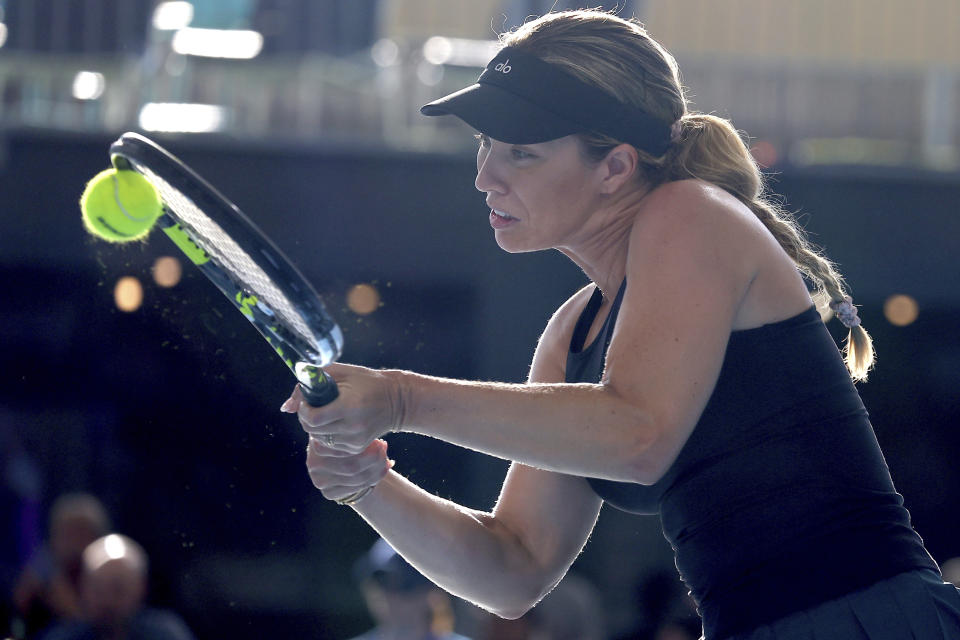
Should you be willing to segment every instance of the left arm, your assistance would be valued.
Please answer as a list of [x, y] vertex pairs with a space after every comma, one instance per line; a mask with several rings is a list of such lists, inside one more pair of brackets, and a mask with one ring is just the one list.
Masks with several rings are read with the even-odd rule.
[[310, 434], [335, 433], [339, 447], [361, 449], [374, 438], [390, 430], [405, 430], [436, 437], [452, 443], [549, 471], [652, 484], [666, 471], [692, 431], [712, 391], [720, 369], [734, 317], [755, 272], [751, 234], [735, 204], [700, 183], [671, 183], [650, 194], [632, 229], [626, 268], [628, 285], [608, 353], [606, 370], [600, 384], [507, 384], [450, 380], [396, 371], [375, 371], [343, 365], [331, 365], [328, 370], [341, 387], [341, 400], [319, 410], [302, 405], [299, 412], [304, 427]]

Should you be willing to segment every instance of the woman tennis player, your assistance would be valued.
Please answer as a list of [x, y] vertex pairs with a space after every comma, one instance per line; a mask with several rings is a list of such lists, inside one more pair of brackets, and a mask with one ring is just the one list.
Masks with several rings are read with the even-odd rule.
[[[581, 268], [592, 282], [555, 311], [536, 348], [527, 385], [470, 382], [336, 364], [327, 369], [340, 386], [341, 399], [324, 408], [311, 408], [295, 393], [282, 407], [297, 414], [310, 439], [306, 461], [311, 479], [327, 498], [349, 504], [411, 563], [445, 590], [505, 617], [521, 616], [560, 581], [589, 537], [603, 502], [628, 511], [659, 515], [682, 577], [700, 609], [705, 639], [817, 638], [960, 639], [960, 593], [943, 581], [896, 492], [853, 380], [864, 379], [873, 359], [871, 343], [839, 273], [806, 240], [792, 218], [767, 199], [759, 170], [734, 128], [722, 118], [688, 112], [674, 59], [637, 24], [599, 11], [550, 13], [502, 37], [503, 47], [475, 84], [423, 107], [425, 115], [454, 114], [479, 131], [476, 187], [485, 194], [497, 243], [509, 253], [558, 248]], [[513, 461], [493, 512], [474, 511], [427, 494], [391, 470], [382, 435], [392, 431], [417, 432]], [[828, 298], [837, 318], [850, 329], [845, 360], [821, 320], [803, 277]]]

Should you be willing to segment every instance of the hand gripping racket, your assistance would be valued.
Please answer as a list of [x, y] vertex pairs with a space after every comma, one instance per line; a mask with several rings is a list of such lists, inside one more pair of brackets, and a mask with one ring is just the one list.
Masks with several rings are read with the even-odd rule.
[[293, 372], [308, 403], [316, 407], [328, 404], [338, 397], [337, 385], [320, 368], [338, 359], [342, 351], [343, 337], [339, 327], [326, 310], [322, 301], [308, 282], [271, 241], [233, 204], [190, 168], [151, 140], [134, 133], [124, 133], [110, 148], [111, 161], [117, 170], [136, 170], [155, 186], [164, 206], [157, 224], [173, 242], [255, 327]]

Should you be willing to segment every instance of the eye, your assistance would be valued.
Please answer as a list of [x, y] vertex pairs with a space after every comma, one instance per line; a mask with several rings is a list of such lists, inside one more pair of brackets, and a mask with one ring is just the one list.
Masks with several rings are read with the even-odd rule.
[[510, 151], [512, 157], [516, 160], [523, 160], [532, 158], [536, 157], [535, 154], [531, 153], [523, 148], [519, 147], [512, 147]]

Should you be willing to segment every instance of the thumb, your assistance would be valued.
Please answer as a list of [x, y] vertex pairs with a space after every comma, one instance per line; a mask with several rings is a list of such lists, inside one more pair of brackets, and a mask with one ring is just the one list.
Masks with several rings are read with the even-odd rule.
[[375, 453], [379, 455], [386, 455], [388, 444], [385, 440], [381, 439], [375, 439], [368, 445], [365, 451], [371, 453]]
[[294, 386], [294, 390], [290, 397], [282, 404], [280, 408], [281, 412], [290, 413], [297, 413], [300, 405], [303, 399], [299, 384]]

